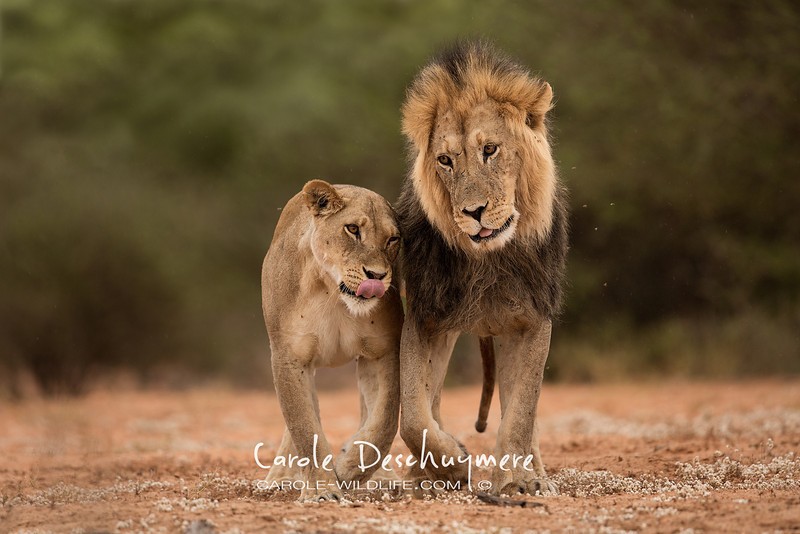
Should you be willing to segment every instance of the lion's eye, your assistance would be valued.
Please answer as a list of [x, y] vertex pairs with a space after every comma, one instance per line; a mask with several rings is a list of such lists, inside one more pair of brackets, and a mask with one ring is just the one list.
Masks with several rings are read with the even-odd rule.
[[359, 238], [360, 234], [359, 226], [355, 224], [347, 224], [349, 225], [345, 225], [345, 229], [351, 234]]
[[389, 238], [387, 242], [387, 247], [396, 244], [400, 240], [399, 236], [393, 236]]
[[452, 161], [450, 157], [446, 155], [442, 155], [438, 156], [437, 161], [441, 164], [445, 166], [450, 167], [452, 166]]
[[486, 156], [490, 156], [496, 153], [498, 146], [490, 143], [486, 144], [483, 148], [483, 154]]

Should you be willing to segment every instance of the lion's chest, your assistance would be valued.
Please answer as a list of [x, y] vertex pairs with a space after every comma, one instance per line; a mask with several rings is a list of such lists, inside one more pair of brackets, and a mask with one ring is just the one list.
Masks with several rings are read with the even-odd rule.
[[[537, 289], [535, 278], [519, 276], [515, 272], [501, 269], [482, 269], [467, 264], [451, 276], [441, 272], [435, 283], [421, 284], [415, 313], [426, 316], [441, 329], [468, 332], [481, 336], [495, 336], [527, 329], [539, 321], [541, 317], [536, 307]], [[434, 286], [436, 291], [424, 291]]]
[[525, 295], [514, 293], [503, 294], [499, 291], [498, 294], [484, 297], [477, 304], [473, 313], [464, 316], [463, 329], [479, 336], [496, 336], [505, 334], [511, 331], [517, 331], [527, 329], [538, 316], [535, 309], [525, 299]]

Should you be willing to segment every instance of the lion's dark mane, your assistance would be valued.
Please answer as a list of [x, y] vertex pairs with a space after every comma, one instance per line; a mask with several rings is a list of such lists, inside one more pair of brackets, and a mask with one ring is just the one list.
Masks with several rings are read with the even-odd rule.
[[420, 329], [427, 331], [470, 331], [480, 323], [485, 324], [487, 320], [498, 327], [527, 318], [533, 322], [536, 317], [556, 318], [560, 310], [568, 244], [568, 223], [565, 191], [560, 186], [556, 188], [551, 229], [545, 241], [540, 243], [534, 238], [523, 240], [516, 236], [501, 249], [490, 251], [476, 258], [450, 246], [426, 217], [409, 176], [405, 182], [396, 207], [403, 241], [402, 270], [406, 283], [406, 291], [412, 318]]

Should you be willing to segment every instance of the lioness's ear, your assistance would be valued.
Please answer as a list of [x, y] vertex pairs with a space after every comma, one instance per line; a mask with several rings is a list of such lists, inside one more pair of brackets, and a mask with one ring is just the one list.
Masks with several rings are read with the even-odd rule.
[[332, 185], [322, 180], [313, 180], [305, 184], [303, 191], [307, 206], [315, 216], [323, 216], [332, 214], [338, 211], [344, 207], [344, 202]]
[[541, 125], [547, 112], [552, 109], [553, 91], [549, 83], [545, 82], [540, 82], [538, 91], [534, 92], [530, 101], [526, 103], [526, 123], [529, 127], [533, 128]]

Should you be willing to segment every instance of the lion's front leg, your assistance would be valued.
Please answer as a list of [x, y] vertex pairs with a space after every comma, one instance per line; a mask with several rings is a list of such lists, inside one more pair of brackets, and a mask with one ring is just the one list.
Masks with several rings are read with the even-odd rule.
[[[389, 451], [398, 428], [400, 395], [399, 390], [399, 356], [396, 350], [378, 359], [368, 359], [363, 357], [358, 360], [358, 381], [362, 404], [362, 423], [359, 429], [351, 438], [336, 463], [336, 472], [341, 480], [367, 480], [380, 466], [380, 462]], [[366, 442], [366, 444], [355, 444], [355, 442]]]
[[312, 370], [309, 366], [301, 364], [301, 360], [288, 352], [273, 349], [272, 362], [274, 381], [283, 416], [291, 439], [300, 457], [309, 459], [308, 464], [300, 468], [301, 477], [307, 483], [301, 493], [301, 500], [323, 500], [340, 499], [342, 495], [338, 487], [333, 462], [325, 463], [328, 456], [333, 457], [331, 449], [323, 433], [316, 406]]
[[[401, 412], [400, 433], [405, 443], [420, 462], [425, 461], [425, 472], [437, 479], [462, 483], [466, 482], [468, 477], [468, 469], [466, 465], [457, 461], [464, 453], [458, 441], [452, 436], [443, 430], [434, 417], [434, 405], [438, 400], [453, 347], [457, 338], [457, 333], [449, 333], [430, 337], [422, 336], [416, 327], [413, 318], [407, 318], [403, 329], [400, 356]], [[441, 464], [443, 455], [447, 460], [454, 459], [454, 465], [445, 467]], [[420, 470], [416, 469], [412, 471], [419, 474]]]
[[[495, 451], [498, 466], [494, 469], [492, 477], [493, 491], [499, 494], [534, 493], [557, 493], [557, 487], [547, 479], [542, 463], [539, 448], [536, 416], [544, 369], [549, 350], [552, 325], [551, 320], [544, 320], [532, 330], [499, 338], [497, 364], [502, 416]], [[501, 458], [508, 455], [509, 459], [504, 469], [499, 466]]]

